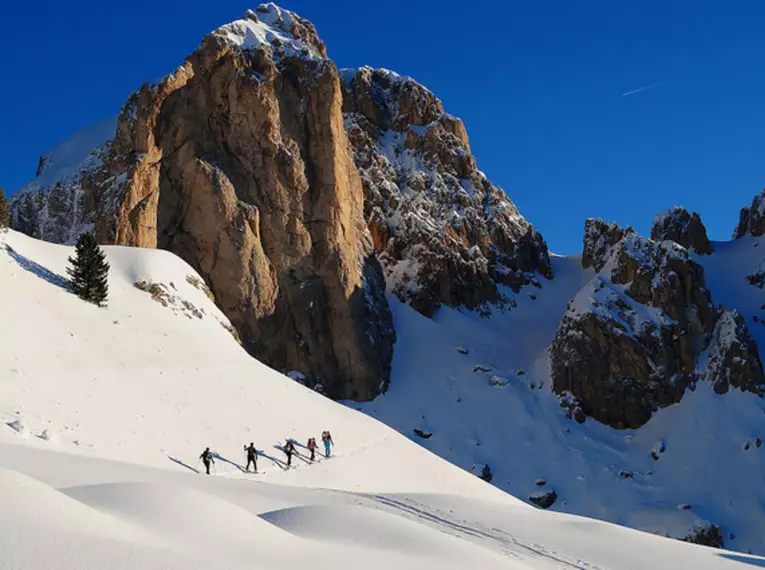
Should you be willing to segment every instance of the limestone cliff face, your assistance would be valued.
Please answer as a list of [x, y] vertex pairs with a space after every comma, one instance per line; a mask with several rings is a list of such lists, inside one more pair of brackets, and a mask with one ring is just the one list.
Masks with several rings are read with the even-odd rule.
[[442, 103], [434, 94], [415, 81], [386, 70], [366, 68], [343, 71], [345, 125], [353, 147], [365, 194], [364, 214], [386, 274], [389, 288], [401, 299], [426, 315], [430, 315], [442, 305], [475, 307], [502, 300], [497, 285], [503, 284], [515, 289], [536, 281], [538, 275], [552, 277], [546, 244], [539, 233], [520, 215], [515, 205], [478, 170], [470, 149], [466, 130], [460, 120], [445, 113]]
[[120, 113], [115, 133], [83, 192], [91, 207], [77, 215], [81, 226], [94, 228], [102, 242], [167, 249], [186, 259], [205, 279], [251, 353], [276, 369], [300, 371], [311, 385], [321, 384], [325, 392], [336, 398], [370, 399], [387, 387], [395, 335], [385, 295], [385, 282], [363, 219], [363, 190], [343, 124], [342, 95], [338, 73], [311, 23], [269, 3], [209, 35], [183, 65], [156, 85], [147, 85], [131, 95]]

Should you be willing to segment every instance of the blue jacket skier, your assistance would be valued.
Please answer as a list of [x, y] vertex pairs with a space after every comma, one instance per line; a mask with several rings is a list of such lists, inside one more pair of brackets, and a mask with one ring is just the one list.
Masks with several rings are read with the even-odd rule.
[[324, 444], [325, 450], [325, 457], [329, 457], [331, 453], [331, 447], [334, 443], [331, 436], [330, 432], [327, 430], [322, 433], [322, 440]]

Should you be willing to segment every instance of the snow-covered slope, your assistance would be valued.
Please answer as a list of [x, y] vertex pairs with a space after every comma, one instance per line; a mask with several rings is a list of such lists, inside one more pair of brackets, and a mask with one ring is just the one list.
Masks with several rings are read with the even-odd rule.
[[[587, 293], [584, 287], [594, 275], [593, 269], [582, 270], [579, 258], [551, 258], [555, 279], [538, 290], [527, 290], [514, 297], [518, 307], [507, 312], [495, 311], [488, 319], [469, 312], [442, 308], [431, 321], [402, 304], [391, 300], [398, 337], [390, 390], [373, 402], [355, 406], [394, 427], [424, 447], [477, 474], [486, 463], [490, 466], [493, 484], [525, 500], [537, 493], [554, 489], [558, 497], [551, 509], [594, 517], [660, 534], [681, 538], [710, 523], [721, 527], [727, 548], [765, 553], [765, 442], [764, 403], [758, 396], [733, 389], [723, 396], [715, 394], [709, 382], [699, 382], [695, 391], [686, 393], [681, 403], [659, 411], [646, 425], [636, 430], [616, 430], [591, 420], [581, 425], [567, 418], [551, 388], [548, 350], [569, 300]], [[765, 318], [765, 292], [748, 284], [744, 277], [758, 270], [752, 252], [759, 252], [750, 237], [728, 244], [715, 244], [715, 254], [696, 258], [705, 267], [714, 301], [742, 311], [759, 346], [765, 346], [765, 326], [753, 317]]]
[[[741, 560], [759, 566], [763, 560], [672, 541], [580, 517], [537, 511], [424, 450], [377, 421], [328, 400], [251, 359], [232, 338], [225, 319], [197, 283], [197, 277], [186, 264], [166, 252], [108, 247], [111, 294], [108, 309], [86, 305], [66, 290], [62, 278], [70, 248], [39, 242], [9, 231], [0, 250], [0, 472], [0, 568], [249, 568], [256, 567], [389, 568], [393, 563], [402, 568], [739, 568]], [[337, 442], [337, 457], [311, 465], [298, 457], [295, 470], [282, 470], [277, 446], [290, 436], [302, 441], [330, 428]], [[262, 450], [260, 476], [240, 472], [242, 445], [251, 440]], [[214, 477], [193, 474], [201, 449], [209, 444], [219, 454]], [[490, 332], [474, 327], [474, 351], [461, 359], [488, 358]], [[410, 334], [417, 334], [428, 321], [401, 304], [396, 318], [412, 318]], [[431, 327], [434, 349], [452, 342], [441, 320]], [[550, 289], [550, 304], [560, 303], [569, 292]], [[532, 400], [521, 397], [515, 415], [520, 418]], [[468, 324], [459, 313], [444, 311], [444, 318]], [[527, 350], [544, 339], [528, 339]], [[571, 279], [583, 278], [570, 266]], [[521, 308], [519, 318], [534, 318]]]
[[36, 178], [18, 190], [11, 198], [11, 222], [13, 226], [23, 232], [48, 241], [63, 243], [74, 243], [81, 232], [91, 229], [93, 220], [86, 210], [95, 206], [86, 204], [85, 189], [89, 185], [88, 177], [94, 176], [101, 167], [110, 141], [114, 138], [117, 130], [117, 118], [113, 117], [83, 129], [45, 154], [41, 156]]

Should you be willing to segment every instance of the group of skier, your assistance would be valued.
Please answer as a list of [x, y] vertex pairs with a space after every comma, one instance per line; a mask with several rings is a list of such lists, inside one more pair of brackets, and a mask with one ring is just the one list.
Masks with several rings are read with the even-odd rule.
[[[257, 458], [258, 452], [252, 441], [250, 444], [244, 446], [247, 461], [246, 464], [245, 472], [249, 472], [251, 464], [253, 467], [253, 472], [257, 473]], [[208, 446], [202, 453], [199, 458], [202, 462], [205, 468], [207, 475], [210, 475], [210, 468], [214, 463], [214, 454]], [[291, 467], [292, 456], [298, 453], [292, 440], [288, 439], [282, 449], [287, 458], [287, 468]], [[324, 454], [327, 459], [331, 454], [331, 446], [335, 444], [330, 433], [327, 429], [322, 434], [321, 438], [324, 445]], [[310, 461], [315, 461], [315, 457], [317, 446], [316, 439], [312, 437], [308, 439], [306, 448], [310, 453]]]

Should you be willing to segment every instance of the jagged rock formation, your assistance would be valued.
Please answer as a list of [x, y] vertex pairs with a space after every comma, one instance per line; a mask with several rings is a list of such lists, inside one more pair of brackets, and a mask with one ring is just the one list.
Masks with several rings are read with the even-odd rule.
[[366, 400], [387, 388], [395, 333], [385, 294], [386, 286], [427, 316], [443, 304], [475, 308], [503, 299], [497, 285], [538, 284], [534, 272], [552, 276], [545, 242], [512, 203], [477, 170], [462, 122], [444, 113], [440, 100], [417, 83], [382, 70], [337, 71], [312, 23], [269, 3], [209, 35], [174, 73], [131, 94], [114, 122], [94, 140], [78, 142], [79, 163], [66, 153], [65, 171], [59, 153], [41, 161], [41, 177], [12, 200], [14, 228], [49, 241], [71, 242], [84, 230], [94, 230], [100, 242], [169, 249], [190, 263], [204, 278], [249, 352], [275, 368], [297, 373], [332, 397]]
[[742, 208], [740, 212], [739, 222], [734, 230], [733, 239], [738, 239], [744, 236], [749, 235], [757, 237], [765, 234], [765, 189], [753, 198], [751, 206]]
[[741, 390], [754, 393], [761, 396], [765, 395], [765, 378], [757, 345], [751, 337], [743, 318], [736, 310], [722, 314], [717, 323], [711, 341], [706, 353], [707, 359], [707, 379], [713, 383], [715, 392], [722, 394], [726, 393], [731, 386]]
[[585, 222], [584, 244], [582, 260], [582, 266], [586, 269], [591, 267], [598, 271], [600, 271], [610, 255], [613, 247], [620, 242], [625, 235], [630, 235], [635, 233], [631, 227], [621, 228], [617, 223], [609, 223], [599, 218], [588, 218]]
[[651, 239], [656, 241], [671, 240], [688, 249], [703, 255], [712, 253], [712, 244], [708, 238], [706, 230], [698, 213], [691, 214], [683, 207], [674, 207], [658, 214], [654, 220], [651, 232]]
[[540, 234], [520, 215], [514, 204], [477, 169], [463, 123], [445, 112], [441, 101], [419, 83], [386, 70], [365, 67], [343, 72], [345, 126], [348, 131], [365, 192], [364, 214], [386, 274], [389, 288], [401, 299], [426, 315], [431, 315], [442, 305], [476, 307], [501, 300], [497, 284], [507, 285], [516, 290], [521, 286], [535, 281], [534, 273], [552, 277], [546, 245]]
[[[716, 308], [705, 285], [703, 269], [691, 259], [686, 249], [671, 241], [655, 242], [609, 224], [594, 221], [588, 224], [585, 240], [585, 251], [589, 262], [600, 271], [570, 303], [550, 350], [552, 367], [553, 388], [568, 408], [617, 428], [636, 428], [646, 423], [657, 409], [680, 401], [686, 389], [700, 379], [709, 379], [719, 393], [730, 385], [760, 394], [765, 386], [761, 364], [756, 346], [750, 337], [743, 319], [735, 313], [723, 313]], [[614, 236], [624, 236], [614, 245]]]

